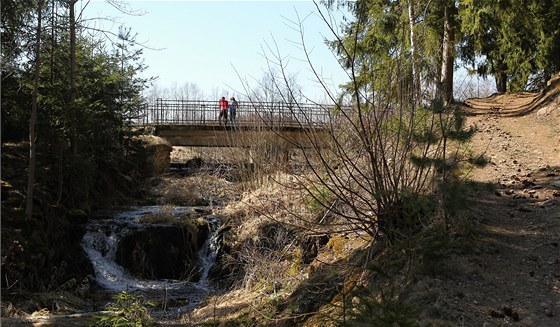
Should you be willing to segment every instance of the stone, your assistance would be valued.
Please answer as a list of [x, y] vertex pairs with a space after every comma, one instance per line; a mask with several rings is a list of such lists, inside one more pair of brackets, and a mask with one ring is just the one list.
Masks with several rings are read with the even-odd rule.
[[545, 119], [552, 111], [556, 109], [556, 107], [553, 103], [549, 105], [544, 106], [538, 110], [536, 114], [538, 119]]
[[491, 309], [489, 313], [490, 316], [494, 318], [505, 318], [505, 314], [501, 312], [494, 309]]
[[529, 206], [521, 206], [519, 209], [519, 211], [526, 212], [532, 212], [533, 210], [534, 209]]
[[191, 280], [196, 277], [197, 267], [197, 232], [185, 225], [154, 225], [130, 232], [120, 240], [116, 253], [116, 262], [122, 266], [135, 276], [144, 279], [170, 279]]
[[169, 142], [162, 138], [151, 135], [143, 135], [138, 137], [142, 142], [143, 147], [145, 151], [144, 156], [144, 172], [147, 177], [157, 176], [169, 172], [171, 157], [170, 155], [173, 148]]
[[528, 186], [533, 186], [537, 185], [532, 181], [528, 180], [523, 180], [522, 183], [523, 185]]

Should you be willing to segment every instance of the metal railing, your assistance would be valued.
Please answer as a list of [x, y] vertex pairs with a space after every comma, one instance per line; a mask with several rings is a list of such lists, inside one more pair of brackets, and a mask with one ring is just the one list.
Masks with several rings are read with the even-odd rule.
[[[309, 104], [278, 102], [252, 102], [238, 101], [235, 124], [239, 126], [265, 126], [269, 128], [282, 127], [295, 127], [318, 126], [328, 123], [332, 117], [332, 106], [317, 104]], [[148, 104], [141, 109], [137, 124], [146, 126], [151, 125], [219, 125], [219, 101], [177, 100], [158, 99], [153, 103]]]

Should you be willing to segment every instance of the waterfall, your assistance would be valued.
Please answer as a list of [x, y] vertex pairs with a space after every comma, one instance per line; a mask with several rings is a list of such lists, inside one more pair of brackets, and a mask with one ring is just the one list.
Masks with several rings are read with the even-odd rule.
[[[140, 279], [130, 274], [121, 266], [115, 262], [115, 256], [120, 239], [129, 232], [146, 226], [136, 223], [137, 218], [147, 214], [157, 213], [161, 206], [144, 206], [135, 208], [106, 217], [91, 220], [87, 228], [86, 233], [82, 241], [82, 246], [91, 261], [95, 271], [95, 276], [97, 284], [108, 291], [115, 292], [125, 291], [155, 296], [165, 295], [165, 298], [182, 299], [187, 300], [189, 309], [193, 309], [212, 289], [207, 276], [215, 261], [217, 249], [216, 240], [217, 242], [216, 232], [221, 221], [215, 216], [206, 216], [209, 228], [209, 235], [204, 244], [198, 251], [198, 265], [200, 269], [200, 279], [196, 282], [176, 280], [150, 280]], [[189, 207], [174, 207], [173, 211], [178, 214], [193, 213], [201, 210]], [[183, 312], [186, 308], [179, 308]]]
[[215, 262], [218, 250], [217, 242], [218, 234], [217, 232], [220, 221], [215, 217], [208, 217], [208, 220], [210, 228], [210, 233], [204, 244], [198, 252], [199, 267], [201, 267], [201, 274], [200, 279], [196, 285], [198, 287], [209, 292], [212, 290], [209, 284], [208, 275]]

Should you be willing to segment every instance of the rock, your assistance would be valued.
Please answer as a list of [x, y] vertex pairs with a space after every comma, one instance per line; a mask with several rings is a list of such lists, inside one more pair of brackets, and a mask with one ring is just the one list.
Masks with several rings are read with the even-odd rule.
[[502, 308], [502, 312], [506, 315], [511, 317], [513, 314], [513, 309], [510, 307], [509, 307], [506, 306]]
[[524, 212], [533, 212], [533, 208], [532, 208], [529, 206], [528, 206], [524, 205], [526, 206], [521, 206], [519, 209], [519, 211]]
[[138, 277], [146, 279], [190, 279], [197, 276], [189, 276], [196, 271], [197, 255], [197, 232], [191, 229], [187, 226], [159, 226], [149, 226], [140, 230], [132, 231], [123, 237], [119, 243], [116, 254], [116, 262], [125, 268], [132, 274]]
[[490, 316], [494, 318], [505, 318], [505, 314], [497, 310], [493, 309], [491, 309], [489, 313]]
[[522, 183], [523, 185], [528, 186], [535, 186], [536, 184], [532, 181], [527, 180], [523, 180]]
[[536, 114], [538, 119], [545, 119], [552, 111], [556, 109], [556, 106], [553, 104], [545, 106], [544, 106], [538, 110]]
[[68, 218], [72, 220], [81, 224], [83, 224], [87, 223], [88, 218], [88, 214], [82, 210], [80, 209], [70, 209], [68, 213]]
[[91, 285], [91, 281], [95, 279], [91, 275], [87, 275], [77, 287], [75, 291], [75, 292], [83, 298], [90, 292]]
[[501, 310], [505, 316], [509, 317], [514, 321], [519, 321], [519, 313], [515, 311], [512, 307], [506, 306], [504, 306]]
[[64, 291], [71, 291], [76, 288], [77, 282], [75, 278], [72, 278], [70, 279], [61, 285], [59, 286], [59, 290]]
[[151, 135], [143, 135], [139, 137], [145, 150], [145, 157], [144, 170], [146, 175], [150, 177], [160, 175], [169, 171], [170, 163], [170, 155], [173, 148], [169, 142], [159, 137]]
[[329, 239], [328, 235], [322, 235], [320, 236], [309, 236], [305, 238], [305, 244], [303, 244], [302, 253], [302, 257], [303, 263], [308, 264], [312, 262], [317, 256], [320, 248], [328, 243]]

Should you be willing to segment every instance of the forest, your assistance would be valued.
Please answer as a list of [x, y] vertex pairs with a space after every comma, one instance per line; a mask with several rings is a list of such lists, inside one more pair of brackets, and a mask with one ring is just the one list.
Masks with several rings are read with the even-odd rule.
[[[338, 287], [326, 289], [324, 301], [341, 300], [326, 312], [328, 324], [342, 326], [377, 321], [379, 326], [420, 326], [412, 308], [387, 295], [398, 287], [384, 289], [382, 297], [366, 288], [412, 267], [414, 256], [423, 258], [425, 265], [449, 253], [452, 243], [465, 241], [465, 222], [460, 218], [466, 202], [467, 172], [489, 161], [467, 145], [476, 130], [466, 125], [462, 105], [454, 96], [454, 73], [461, 67], [471, 74], [495, 80], [497, 94], [544, 91], [548, 81], [560, 71], [560, 0], [405, 0], [344, 1], [326, 0], [316, 4], [328, 25], [328, 12], [342, 6], [351, 16], [325, 41], [347, 73], [349, 81], [328, 96], [334, 109], [324, 138], [310, 133], [311, 149], [302, 150], [297, 168], [270, 160], [268, 149], [277, 147], [277, 141], [255, 134], [256, 169], [244, 173], [239, 182], [241, 192], [260, 192], [271, 183], [301, 202], [287, 203], [280, 209], [265, 201], [269, 196], [246, 200], [249, 208], [224, 211], [235, 231], [253, 210], [275, 227], [262, 232], [277, 240], [242, 242], [242, 230], [227, 237], [229, 251], [223, 257], [220, 285], [224, 293], [246, 285], [250, 273], [255, 274], [249, 253], [259, 253], [263, 261], [270, 257], [296, 276], [313, 269], [308, 254], [323, 246], [342, 256], [339, 243], [352, 233], [364, 242], [363, 248], [344, 258], [349, 267], [314, 277], [332, 280]], [[77, 0], [2, 0], [1, 111], [2, 147], [2, 316], [29, 314], [42, 308], [26, 309], [25, 302], [35, 294], [58, 291], [70, 280], [82, 281], [94, 272], [81, 246], [85, 225], [97, 210], [139, 202], [147, 194], [146, 187], [149, 177], [145, 165], [145, 148], [132, 127], [146, 102], [150, 80], [138, 76], [147, 67], [133, 31], [124, 26], [111, 39], [105, 31], [90, 29], [76, 8]], [[267, 317], [242, 317], [263, 326], [279, 322], [268, 315], [284, 316], [284, 325], [322, 324], [316, 314], [321, 308], [298, 301], [314, 288], [299, 286], [283, 304], [264, 311]], [[282, 69], [280, 48], [268, 58], [279, 70], [269, 72], [276, 77], [267, 91], [275, 92], [278, 99], [300, 99], [291, 79]], [[351, 268], [361, 266], [376, 278], [365, 284]], [[256, 102], [264, 91], [257, 89], [245, 97]], [[279, 276], [267, 276], [262, 269], [261, 279], [250, 283], [254, 285]], [[278, 240], [278, 231], [283, 231], [294, 241]], [[123, 9], [119, 0], [106, 0]], [[81, 294], [82, 298], [92, 300], [91, 294]], [[318, 241], [327, 234], [327, 242]]]

